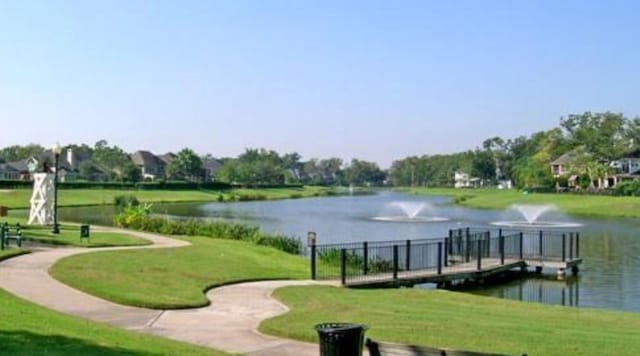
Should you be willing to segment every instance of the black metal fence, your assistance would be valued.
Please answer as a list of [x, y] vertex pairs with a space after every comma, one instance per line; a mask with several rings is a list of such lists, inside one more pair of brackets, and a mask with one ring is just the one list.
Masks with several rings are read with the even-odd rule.
[[397, 279], [399, 273], [410, 271], [431, 271], [440, 275], [447, 267], [458, 264], [471, 264], [481, 271], [483, 262], [490, 258], [495, 263], [505, 264], [505, 260], [524, 260], [567, 261], [579, 257], [579, 233], [569, 233], [554, 231], [527, 231], [479, 229], [467, 228], [450, 230], [448, 237], [433, 239], [399, 240], [317, 245], [310, 245], [311, 279], [341, 279], [343, 284], [368, 278], [373, 275], [388, 278]]

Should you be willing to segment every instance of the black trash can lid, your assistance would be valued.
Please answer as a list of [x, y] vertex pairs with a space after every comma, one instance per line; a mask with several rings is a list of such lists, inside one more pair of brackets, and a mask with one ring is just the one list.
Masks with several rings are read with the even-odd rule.
[[338, 322], [327, 322], [325, 323], [316, 324], [314, 328], [316, 331], [321, 332], [327, 333], [352, 330], [357, 329], [363, 330], [367, 330], [369, 326], [362, 324]]

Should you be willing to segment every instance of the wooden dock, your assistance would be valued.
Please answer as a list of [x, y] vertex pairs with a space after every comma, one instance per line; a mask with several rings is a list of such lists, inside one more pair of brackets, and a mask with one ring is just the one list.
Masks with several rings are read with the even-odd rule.
[[576, 273], [582, 260], [579, 256], [579, 233], [551, 231], [493, 231], [465, 228], [450, 231], [448, 237], [439, 239], [363, 242], [327, 245], [310, 245], [311, 279], [339, 279], [342, 285], [357, 287], [371, 286], [408, 285], [427, 283], [434, 283], [446, 286], [458, 281], [479, 281], [491, 278], [516, 269], [536, 268], [537, 273], [549, 268], [555, 270], [559, 276], [564, 276], [566, 269]]

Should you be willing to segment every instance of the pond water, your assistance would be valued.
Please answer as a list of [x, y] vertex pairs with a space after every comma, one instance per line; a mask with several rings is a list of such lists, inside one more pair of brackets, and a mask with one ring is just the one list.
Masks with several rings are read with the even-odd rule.
[[[490, 227], [492, 222], [524, 220], [516, 210], [495, 211], [470, 209], [450, 204], [450, 199], [445, 197], [411, 196], [395, 193], [385, 192], [370, 196], [350, 196], [272, 201], [225, 203], [158, 204], [152, 207], [155, 213], [173, 216], [223, 220], [257, 225], [266, 231], [280, 233], [305, 239], [308, 231], [316, 231], [319, 244], [360, 241], [401, 240], [423, 238], [440, 238], [446, 236], [449, 229], [469, 226], [478, 227]], [[566, 216], [556, 211], [550, 211], [543, 214], [538, 220], [582, 224], [581, 231], [580, 252], [583, 262], [578, 277], [560, 281], [549, 278], [530, 278], [514, 280], [507, 283], [468, 290], [473, 293], [497, 297], [571, 306], [593, 307], [633, 311], [640, 311], [640, 240], [638, 236], [639, 219], [613, 219], [609, 220], [581, 219]], [[60, 215], [62, 220], [78, 221], [96, 224], [110, 224], [113, 211], [110, 207], [61, 208]]]

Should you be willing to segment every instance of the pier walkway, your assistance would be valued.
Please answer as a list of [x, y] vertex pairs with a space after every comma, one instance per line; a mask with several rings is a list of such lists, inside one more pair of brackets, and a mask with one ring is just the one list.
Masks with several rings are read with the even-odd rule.
[[526, 231], [478, 229], [463, 229], [449, 230], [449, 237], [438, 239], [387, 241], [323, 245], [310, 244], [311, 279], [337, 279], [345, 286], [371, 286], [410, 285], [424, 283], [435, 283], [442, 286], [461, 281], [474, 281], [483, 280], [516, 269], [526, 269], [533, 266], [539, 272], [545, 269], [552, 269], [563, 275], [568, 268], [576, 274], [579, 265], [582, 261], [579, 255], [580, 237], [579, 232], [547, 231]]

